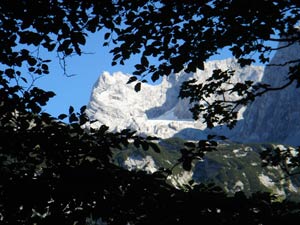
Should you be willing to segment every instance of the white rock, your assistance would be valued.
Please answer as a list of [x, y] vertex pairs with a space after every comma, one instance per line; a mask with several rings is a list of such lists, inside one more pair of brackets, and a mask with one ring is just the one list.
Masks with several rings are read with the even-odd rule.
[[154, 161], [152, 157], [150, 156], [143, 157], [141, 156], [130, 156], [124, 161], [124, 165], [129, 171], [134, 170], [143, 170], [149, 173], [153, 173], [157, 171], [157, 169]]
[[261, 183], [265, 186], [269, 188], [271, 188], [275, 186], [275, 184], [272, 180], [271, 178], [266, 175], [262, 174], [261, 173], [258, 177]]
[[[118, 131], [129, 128], [135, 130], [140, 134], [156, 136], [163, 138], [167, 138], [178, 135], [188, 139], [193, 136], [201, 137], [202, 133], [198, 130], [203, 130], [207, 127], [200, 121], [194, 121], [189, 110], [190, 105], [188, 99], [178, 99], [180, 87], [182, 82], [195, 77], [200, 82], [204, 82], [212, 73], [213, 69], [220, 69], [224, 70], [231, 69], [236, 71], [236, 75], [233, 77], [234, 82], [241, 82], [247, 80], [259, 81], [262, 77], [263, 69], [262, 67], [255, 66], [240, 68], [234, 59], [227, 59], [225, 60], [206, 62], [204, 71], [199, 70], [193, 74], [188, 74], [183, 72], [171, 75], [163, 78], [161, 84], [155, 85], [143, 84], [140, 92], [135, 92], [134, 87], [135, 83], [126, 84], [130, 76], [118, 72], [111, 75], [107, 72], [103, 73], [95, 84], [92, 92], [91, 97], [87, 110], [88, 115], [91, 119], [95, 119], [100, 122], [96, 126], [103, 124], [109, 126], [111, 131]], [[230, 96], [229, 99], [235, 98], [235, 96]]]

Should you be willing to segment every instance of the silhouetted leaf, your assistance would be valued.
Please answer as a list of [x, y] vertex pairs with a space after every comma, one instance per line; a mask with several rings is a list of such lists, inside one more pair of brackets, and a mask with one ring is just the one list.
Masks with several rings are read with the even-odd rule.
[[144, 56], [142, 56], [141, 59], [141, 63], [144, 67], [148, 67], [149, 66], [149, 62], [147, 58]]
[[195, 143], [191, 142], [186, 142], [183, 144], [187, 147], [191, 148], [195, 148], [196, 147]]
[[101, 125], [98, 131], [100, 131], [98, 132], [103, 134], [110, 129], [109, 128], [109, 127], [105, 125]]
[[112, 33], [107, 32], [106, 34], [105, 32], [104, 38], [105, 40], [109, 39], [109, 38], [111, 34]]
[[69, 117], [69, 122], [71, 123], [79, 121], [80, 120], [76, 117], [75, 113], [72, 113]]
[[14, 70], [9, 68], [10, 69], [6, 69], [4, 73], [10, 78], [14, 78], [14, 75], [15, 71]]
[[60, 114], [58, 117], [58, 119], [62, 120], [68, 117], [67, 116], [66, 114]]
[[134, 86], [134, 90], [137, 92], [139, 92], [141, 89], [141, 83], [140, 82], [138, 83]]
[[74, 112], [74, 108], [75, 107], [71, 106], [69, 108], [69, 114], [72, 114]]
[[142, 140], [141, 144], [144, 151], [147, 151], [149, 148], [149, 144], [147, 142], [143, 141]]
[[133, 76], [131, 76], [128, 81], [127, 84], [129, 84], [137, 80], [137, 77]]
[[87, 107], [86, 105], [82, 106], [80, 109], [80, 113], [82, 114], [86, 111]]
[[183, 169], [187, 171], [191, 171], [192, 167], [192, 161], [189, 159], [185, 159], [182, 163], [182, 165]]
[[150, 142], [149, 144], [153, 150], [157, 153], [160, 153], [161, 151], [157, 144]]
[[207, 138], [208, 140], [212, 139], [216, 137], [216, 135], [208, 135]]
[[28, 57], [28, 61], [27, 59], [29, 65], [31, 66], [35, 66], [37, 62], [37, 60], [35, 58], [31, 57], [29, 59]]

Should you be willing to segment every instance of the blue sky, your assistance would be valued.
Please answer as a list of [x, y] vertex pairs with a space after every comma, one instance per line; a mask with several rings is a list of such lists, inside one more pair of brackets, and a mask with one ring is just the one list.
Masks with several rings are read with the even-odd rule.
[[62, 113], [66, 113], [71, 104], [78, 111], [81, 106], [88, 104], [91, 92], [94, 84], [100, 75], [105, 71], [112, 73], [117, 71], [121, 71], [125, 73], [130, 73], [133, 71], [136, 60], [131, 60], [126, 63], [126, 66], [119, 65], [111, 67], [112, 56], [109, 52], [110, 48], [102, 46], [103, 41], [102, 34], [99, 33], [90, 35], [87, 40], [86, 46], [83, 47], [83, 52], [88, 53], [80, 56], [75, 56], [67, 58], [66, 65], [67, 73], [74, 76], [68, 77], [64, 75], [64, 72], [60, 65], [57, 57], [52, 55], [43, 57], [49, 57], [52, 61], [49, 67], [50, 71], [50, 74], [44, 76], [35, 81], [35, 85], [48, 91], [54, 91], [57, 95], [49, 101], [48, 105], [44, 108], [46, 112], [54, 116], [57, 116]]
[[[93, 86], [103, 71], [107, 71], [111, 73], [119, 71], [130, 74], [134, 71], [134, 66], [138, 61], [134, 58], [126, 61], [124, 66], [121, 65], [111, 66], [112, 55], [109, 53], [110, 47], [102, 47], [103, 39], [103, 33], [96, 33], [98, 34], [93, 34], [88, 37], [86, 45], [83, 49], [84, 52], [89, 54], [84, 54], [81, 56], [74, 56], [67, 59], [67, 74], [74, 74], [74, 76], [68, 77], [64, 75], [64, 71], [59, 65], [58, 59], [54, 56], [48, 57], [54, 61], [50, 65], [50, 74], [39, 79], [35, 83], [35, 85], [49, 91], [54, 91], [57, 95], [52, 99], [48, 103], [44, 110], [54, 116], [57, 116], [62, 113], [67, 113], [70, 105], [72, 105], [77, 112], [81, 106], [88, 104], [90, 96]], [[216, 55], [211, 59], [224, 59], [232, 56], [227, 51], [223, 51], [221, 55]]]

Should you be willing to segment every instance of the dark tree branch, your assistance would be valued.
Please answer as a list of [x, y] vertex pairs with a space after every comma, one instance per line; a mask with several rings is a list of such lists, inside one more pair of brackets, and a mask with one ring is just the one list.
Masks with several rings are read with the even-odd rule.
[[299, 63], [300, 61], [300, 59], [294, 59], [296, 60], [291, 60], [284, 63], [276, 64], [269, 64], [266, 66], [276, 66], [280, 67], [295, 63]]

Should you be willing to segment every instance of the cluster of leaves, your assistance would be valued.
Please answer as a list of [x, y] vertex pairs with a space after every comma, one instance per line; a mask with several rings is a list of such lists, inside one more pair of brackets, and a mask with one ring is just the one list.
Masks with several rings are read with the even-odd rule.
[[[211, 128], [219, 124], [226, 124], [232, 128], [236, 122], [238, 110], [242, 106], [246, 105], [249, 101], [254, 100], [254, 95], [251, 91], [253, 82], [248, 80], [244, 83], [233, 83], [230, 78], [234, 75], [234, 71], [229, 70], [225, 71], [219, 70], [214, 70], [212, 76], [207, 79], [204, 83], [200, 83], [195, 79], [190, 80], [183, 82], [179, 95], [180, 98], [188, 98], [192, 106], [190, 110], [193, 114], [194, 119], [199, 119], [200, 116], [204, 118], [204, 121], [210, 129]], [[241, 97], [232, 101], [231, 95], [233, 95]]]
[[[295, 1], [264, 1], [258, 2], [237, 0], [233, 1], [215, 1], [211, 0], [197, 1], [177, 1], [153, 0], [123, 4], [119, 3], [120, 10], [125, 15], [122, 22], [124, 26], [118, 31], [114, 41], [118, 45], [111, 51], [114, 55], [113, 64], [119, 63], [123, 64], [131, 55], [141, 53], [141, 63], [136, 65], [136, 75], [145, 76], [150, 74], [153, 81], [162, 76], [178, 72], [184, 69], [188, 72], [193, 72], [197, 69], [203, 69], [205, 61], [211, 56], [216, 54], [226, 46], [238, 60], [241, 66], [248, 65], [255, 60], [251, 58], [251, 54], [257, 52], [259, 56], [259, 61], [263, 63], [268, 62], [270, 52], [274, 50], [267, 41], [274, 41], [276, 36], [285, 37], [285, 41], [295, 42], [299, 40], [299, 35], [295, 28], [300, 18], [299, 13], [299, 3]], [[159, 58], [159, 65], [150, 64], [151, 57]]]
[[216, 137], [215, 136], [209, 135], [207, 139], [208, 140], [201, 140], [197, 143], [192, 142], [188, 142], [184, 143], [185, 147], [180, 150], [182, 156], [181, 157], [178, 161], [182, 166], [184, 170], [190, 171], [192, 167], [192, 162], [195, 160], [203, 160], [204, 157], [207, 152], [217, 151], [217, 143], [215, 140], [211, 140]]
[[[13, 2], [5, 0], [1, 2], [0, 7], [1, 12], [0, 21], [0, 38], [1, 46], [0, 60], [4, 69], [0, 71], [10, 78], [15, 78], [22, 75], [18, 67], [26, 66], [29, 73], [35, 75], [49, 74], [49, 59], [42, 59], [40, 55], [40, 48], [50, 52], [56, 52], [61, 60], [65, 60], [66, 57], [75, 54], [82, 55], [82, 47], [86, 42], [87, 33], [98, 31], [105, 27], [107, 29], [112, 29], [117, 21], [113, 19], [118, 13], [116, 6], [110, 1], [96, 1], [92, 0], [88, 1], [62, 1], [58, 0], [44, 1], [26, 1], [18, 0]], [[22, 77], [26, 84], [26, 77], [23, 72]]]
[[[191, 105], [190, 111], [192, 112], [195, 120], [203, 118], [209, 129], [221, 124], [226, 124], [229, 128], [233, 128], [237, 121], [238, 112], [241, 107], [246, 106], [260, 96], [268, 92], [282, 90], [294, 83], [296, 83], [296, 87], [300, 88], [299, 81], [300, 64], [293, 62], [291, 62], [287, 76], [288, 79], [282, 85], [275, 87], [265, 83], [255, 83], [249, 79], [244, 82], [233, 82], [231, 78], [234, 76], [234, 71], [229, 70], [223, 71], [219, 69], [214, 70], [212, 75], [202, 83], [194, 79], [183, 82], [180, 90], [179, 97], [182, 98], [188, 98]], [[235, 96], [234, 100], [231, 96]]]

